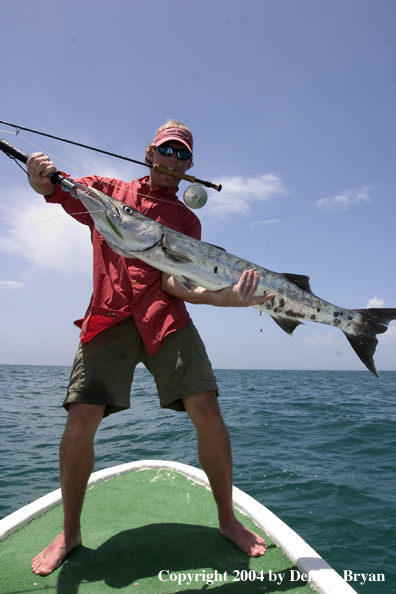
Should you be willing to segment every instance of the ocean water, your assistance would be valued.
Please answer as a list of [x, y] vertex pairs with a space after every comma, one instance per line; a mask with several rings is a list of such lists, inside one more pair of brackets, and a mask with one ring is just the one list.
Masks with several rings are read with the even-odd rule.
[[[351, 582], [353, 589], [362, 594], [396, 594], [396, 372], [382, 372], [380, 381], [366, 371], [306, 371], [216, 370], [223, 414], [231, 435], [234, 461], [234, 484], [265, 505], [297, 532], [342, 576], [345, 569], [360, 574], [384, 574], [386, 582]], [[0, 518], [58, 487], [58, 447], [67, 414], [61, 406], [70, 373], [70, 367], [20, 366], [0, 366]], [[96, 470], [140, 459], [167, 459], [198, 466], [195, 433], [186, 415], [160, 409], [153, 380], [145, 369], [137, 368], [131, 395], [131, 410], [104, 419], [96, 438]]]

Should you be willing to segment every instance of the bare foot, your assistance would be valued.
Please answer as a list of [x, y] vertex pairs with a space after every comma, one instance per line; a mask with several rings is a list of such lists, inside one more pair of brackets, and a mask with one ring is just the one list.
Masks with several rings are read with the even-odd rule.
[[80, 533], [75, 539], [69, 539], [67, 543], [63, 532], [56, 537], [54, 541], [33, 559], [32, 564], [32, 570], [35, 574], [45, 576], [51, 573], [60, 566], [67, 555], [75, 548], [81, 544], [82, 541]]
[[258, 535], [246, 528], [242, 523], [235, 519], [232, 525], [225, 527], [220, 526], [220, 533], [231, 541], [251, 557], [258, 557], [264, 555], [267, 549], [266, 541]]

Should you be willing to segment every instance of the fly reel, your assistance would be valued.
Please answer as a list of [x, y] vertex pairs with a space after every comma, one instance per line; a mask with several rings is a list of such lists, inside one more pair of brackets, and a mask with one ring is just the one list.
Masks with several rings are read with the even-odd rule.
[[207, 193], [203, 186], [197, 183], [196, 183], [188, 187], [187, 187], [183, 194], [183, 199], [185, 203], [189, 208], [194, 209], [200, 209], [206, 204], [207, 200]]

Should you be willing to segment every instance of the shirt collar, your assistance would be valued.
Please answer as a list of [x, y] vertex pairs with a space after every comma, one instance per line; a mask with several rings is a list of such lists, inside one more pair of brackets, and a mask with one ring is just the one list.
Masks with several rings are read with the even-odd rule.
[[144, 194], [153, 198], [163, 198], [165, 197], [171, 201], [179, 201], [177, 194], [179, 187], [174, 188], [170, 187], [166, 188], [168, 189], [156, 188], [151, 191], [149, 183], [149, 176], [144, 176], [146, 177], [141, 178], [136, 181]]

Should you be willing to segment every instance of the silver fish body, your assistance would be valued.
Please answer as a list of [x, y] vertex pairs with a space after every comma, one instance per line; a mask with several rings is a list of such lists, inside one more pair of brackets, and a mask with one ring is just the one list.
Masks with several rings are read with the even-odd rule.
[[275, 297], [261, 305], [253, 306], [269, 314], [280, 327], [290, 335], [303, 320], [335, 326], [343, 331], [356, 353], [369, 370], [378, 376], [373, 359], [377, 341], [376, 334], [385, 332], [390, 321], [396, 318], [396, 309], [347, 309], [336, 306], [314, 295], [311, 290], [308, 276], [276, 273], [233, 255], [220, 248], [174, 231], [149, 218], [130, 207], [90, 187], [88, 192], [77, 189], [76, 194], [90, 212], [98, 231], [115, 252], [129, 258], [138, 258], [154, 267], [175, 277], [189, 291], [193, 285], [216, 291], [236, 284], [244, 270], [256, 269], [260, 280], [255, 296], [264, 296], [274, 293]]

